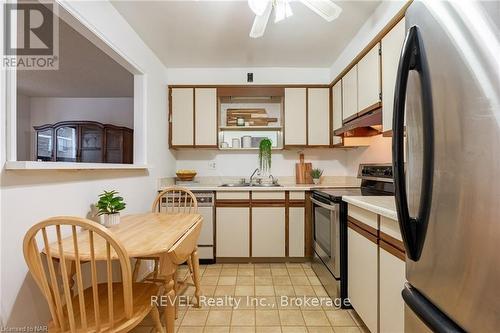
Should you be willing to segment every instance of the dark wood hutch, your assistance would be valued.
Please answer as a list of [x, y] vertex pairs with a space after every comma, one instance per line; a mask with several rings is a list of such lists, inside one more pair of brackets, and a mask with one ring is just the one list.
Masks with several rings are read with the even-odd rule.
[[42, 161], [78, 162], [93, 163], [108, 163], [133, 164], [133, 129], [91, 121], [64, 121], [53, 124], [48, 124], [40, 126], [33, 126], [36, 133], [36, 160]]

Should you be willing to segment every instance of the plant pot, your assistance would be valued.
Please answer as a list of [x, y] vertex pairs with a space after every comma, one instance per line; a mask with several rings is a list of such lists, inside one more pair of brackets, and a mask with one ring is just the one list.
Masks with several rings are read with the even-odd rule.
[[320, 184], [320, 178], [313, 178], [313, 183], [316, 184]]
[[103, 217], [103, 225], [108, 228], [114, 225], [118, 225], [120, 222], [120, 213], [114, 213], [112, 214], [104, 214]]

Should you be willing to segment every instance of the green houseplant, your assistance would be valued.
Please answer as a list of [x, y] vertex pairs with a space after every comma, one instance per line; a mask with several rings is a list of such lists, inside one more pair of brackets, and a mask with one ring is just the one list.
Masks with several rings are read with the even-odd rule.
[[126, 204], [124, 201], [123, 197], [119, 196], [117, 191], [113, 190], [111, 191], [105, 191], [99, 195], [99, 199], [96, 205], [98, 211], [98, 215], [104, 215], [104, 220], [103, 224], [107, 227], [121, 223], [120, 222], [120, 214], [119, 212], [125, 208]]
[[260, 170], [263, 174], [264, 173], [270, 170], [271, 166], [272, 150], [272, 142], [269, 138], [265, 138], [260, 141], [259, 148], [259, 160]]
[[318, 184], [320, 183], [320, 179], [322, 175], [323, 171], [322, 169], [316, 168], [311, 170], [311, 176], [313, 179], [314, 184]]

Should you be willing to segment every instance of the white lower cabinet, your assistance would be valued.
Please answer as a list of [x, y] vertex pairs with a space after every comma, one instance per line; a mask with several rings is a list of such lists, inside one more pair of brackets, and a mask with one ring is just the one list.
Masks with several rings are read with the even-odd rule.
[[405, 262], [381, 248], [379, 250], [379, 267], [380, 265], [379, 290], [380, 332], [389, 333], [395, 333], [404, 332], [404, 301], [401, 295], [401, 291], [403, 290], [405, 281]]
[[217, 257], [249, 257], [250, 241], [250, 232], [249, 228], [250, 218], [250, 209], [247, 207], [216, 207], [216, 253]]
[[252, 207], [252, 257], [285, 257], [285, 207]]
[[305, 237], [304, 233], [305, 229], [305, 207], [290, 207], [289, 210], [289, 257], [305, 257]]
[[350, 228], [348, 230], [348, 296], [352, 305], [361, 318], [372, 333], [378, 332], [378, 245], [368, 239]]

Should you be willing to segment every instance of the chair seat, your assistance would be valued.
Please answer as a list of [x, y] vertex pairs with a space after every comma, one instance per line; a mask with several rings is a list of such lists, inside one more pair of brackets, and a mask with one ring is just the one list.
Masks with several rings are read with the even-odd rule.
[[[109, 327], [108, 298], [108, 293], [107, 284], [98, 284], [99, 315], [101, 323], [106, 323], [105, 326], [101, 326], [99, 330], [95, 327], [95, 316], [93, 302], [93, 291], [91, 286], [84, 290], [85, 308], [87, 323], [87, 329], [82, 328], [82, 322], [79, 303], [79, 295], [73, 296], [72, 303], [77, 332], [125, 332], [142, 321], [150, 311], [153, 305], [151, 297], [159, 295], [159, 285], [148, 283], [133, 283], [133, 312], [131, 318], [127, 319], [125, 316], [124, 306], [123, 287], [122, 283], [112, 283], [113, 293], [113, 314], [113, 328]], [[53, 321], [49, 322], [49, 332], [70, 332], [68, 315], [66, 305], [63, 309], [65, 325], [65, 329], [61, 330], [55, 326]]]

